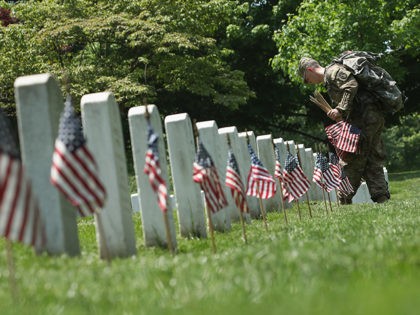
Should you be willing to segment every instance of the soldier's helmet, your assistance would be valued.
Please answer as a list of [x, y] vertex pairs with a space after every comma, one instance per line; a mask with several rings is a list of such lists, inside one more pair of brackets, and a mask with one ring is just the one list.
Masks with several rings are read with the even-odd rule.
[[308, 67], [318, 67], [320, 66], [318, 62], [315, 60], [311, 58], [307, 57], [302, 57], [299, 62], [298, 73], [298, 75], [302, 78], [304, 77], [305, 71]]

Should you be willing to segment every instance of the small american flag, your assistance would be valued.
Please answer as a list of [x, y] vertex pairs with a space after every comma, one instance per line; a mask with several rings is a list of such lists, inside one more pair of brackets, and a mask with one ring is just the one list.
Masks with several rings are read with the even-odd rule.
[[59, 130], [59, 134], [55, 144], [55, 149], [53, 154], [50, 181], [78, 210], [81, 216], [86, 216], [97, 212], [103, 207], [106, 197], [106, 192], [104, 187], [98, 176], [98, 170], [97, 165], [92, 155], [86, 145], [86, 141], [83, 135], [81, 121], [76, 115], [71, 101], [71, 97], [67, 96], [63, 112], [60, 119]]
[[150, 123], [148, 125], [148, 148], [146, 152], [144, 172], [148, 176], [150, 184], [154, 192], [157, 193], [158, 200], [158, 204], [160, 208], [164, 213], [167, 212], [167, 189], [166, 184], [164, 180], [161, 175], [161, 171], [159, 159], [158, 148], [158, 135], [154, 132], [152, 127]]
[[341, 172], [341, 167], [339, 164], [339, 160], [338, 156], [334, 153], [333, 152], [329, 152], [329, 165], [332, 171], [336, 178], [341, 179], [341, 175], [342, 171]]
[[299, 164], [297, 157], [292, 155], [289, 152], [286, 158], [285, 165], [283, 172], [283, 184], [284, 182], [283, 191], [283, 198], [289, 202], [297, 200], [304, 194], [309, 190], [310, 183]]
[[330, 125], [325, 128], [326, 133], [328, 138], [337, 150], [337, 155], [342, 156], [344, 152], [356, 153], [358, 150], [358, 145], [360, 137], [361, 131], [360, 129], [344, 121], [340, 121], [340, 122]]
[[248, 144], [248, 150], [250, 155], [251, 161], [251, 166], [250, 170], [248, 174], [247, 183], [247, 195], [257, 197], [264, 199], [268, 199], [274, 196], [276, 192], [276, 184], [274, 179], [258, 158], [252, 148], [250, 144]]
[[274, 147], [276, 159], [275, 162], [275, 169], [274, 176], [279, 179], [280, 183], [283, 181], [283, 174], [282, 167], [280, 161], [280, 152], [277, 146]]
[[17, 241], [34, 247], [38, 251], [42, 250], [46, 242], [44, 228], [41, 219], [41, 214], [35, 197], [32, 191], [30, 182], [25, 175], [24, 167], [22, 165], [16, 143], [10, 129], [9, 123], [2, 111], [0, 109], [0, 235], [12, 241]]
[[193, 164], [193, 180], [197, 183], [199, 183], [202, 190], [204, 191], [207, 207], [210, 211], [214, 213], [220, 210], [228, 204], [225, 195], [221, 186], [217, 170], [211, 157], [205, 148], [202, 142], [199, 141], [198, 149], [196, 155], [195, 160]]
[[353, 194], [354, 190], [347, 176], [344, 171], [345, 170], [342, 170], [341, 175], [341, 181], [339, 187], [338, 185], [338, 190], [344, 194], [347, 195]]
[[327, 158], [320, 153], [317, 153], [316, 161], [313, 176], [313, 181], [319, 186], [323, 189], [329, 192], [338, 187], [341, 180], [335, 176], [332, 170], [328, 164]]
[[248, 213], [249, 211], [248, 205], [246, 200], [246, 196], [244, 190], [244, 186], [240, 177], [240, 173], [238, 165], [234, 154], [231, 149], [229, 149], [228, 156], [225, 185], [230, 188], [232, 196], [236, 204], [240, 211], [244, 213]]

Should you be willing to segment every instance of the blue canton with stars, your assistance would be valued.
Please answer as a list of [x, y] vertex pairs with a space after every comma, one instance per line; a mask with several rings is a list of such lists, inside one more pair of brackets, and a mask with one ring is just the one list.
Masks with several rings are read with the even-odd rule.
[[148, 144], [148, 149], [151, 149], [153, 154], [155, 158], [155, 160], [157, 160], [158, 154], [158, 136], [154, 131], [149, 121], [148, 126], [148, 136], [147, 140]]
[[60, 118], [59, 129], [59, 134], [58, 138], [66, 147], [70, 152], [73, 152], [84, 145], [86, 141], [83, 135], [82, 127], [80, 118], [76, 114], [73, 107], [71, 97], [72, 96], [68, 95], [65, 103], [63, 112]]
[[326, 157], [321, 154], [322, 153], [317, 153], [316, 164], [316, 168], [320, 169], [323, 172], [321, 173], [325, 173], [329, 168], [328, 162]]
[[294, 170], [299, 166], [297, 158], [294, 156], [289, 152], [286, 158], [285, 165], [284, 167], [287, 172], [290, 173]]
[[240, 173], [238, 165], [236, 159], [232, 150], [230, 149], [229, 148], [228, 155], [228, 164], [239, 176], [240, 174]]
[[330, 163], [334, 165], [338, 165], [339, 164], [339, 160], [336, 154], [332, 152], [330, 152], [329, 155], [329, 159]]
[[195, 162], [199, 165], [205, 168], [209, 168], [213, 166], [214, 165], [213, 161], [210, 156], [206, 149], [201, 141], [199, 141], [198, 150], [196, 154]]
[[253, 165], [257, 165], [261, 167], [264, 167], [262, 163], [258, 158], [253, 150], [251, 145], [249, 143], [248, 145], [248, 149], [251, 159], [252, 166]]

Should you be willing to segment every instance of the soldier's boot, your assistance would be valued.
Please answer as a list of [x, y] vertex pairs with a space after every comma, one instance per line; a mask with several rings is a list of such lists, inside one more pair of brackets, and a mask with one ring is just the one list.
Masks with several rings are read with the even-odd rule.
[[390, 198], [390, 194], [388, 191], [384, 196], [384, 194], [373, 196], [372, 195], [372, 200], [377, 203], [383, 203], [387, 202]]
[[383, 195], [375, 198], [372, 198], [373, 201], [377, 203], [384, 203], [388, 201], [389, 200], [388, 196]]
[[339, 198], [339, 204], [342, 205], [348, 205], [352, 204], [352, 198], [340, 197]]

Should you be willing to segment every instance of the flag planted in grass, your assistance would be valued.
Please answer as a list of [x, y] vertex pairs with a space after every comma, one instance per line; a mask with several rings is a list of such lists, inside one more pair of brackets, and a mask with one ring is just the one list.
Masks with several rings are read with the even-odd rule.
[[41, 215], [37, 201], [32, 191], [30, 183], [25, 174], [24, 168], [22, 164], [17, 146], [11, 133], [9, 124], [3, 112], [0, 109], [0, 235], [11, 241], [17, 241], [34, 247], [38, 251], [42, 250], [46, 241]]
[[280, 160], [280, 152], [277, 146], [274, 147], [275, 153], [275, 158], [276, 156], [275, 163], [275, 169], [274, 176], [279, 179], [280, 183], [282, 183], [283, 179], [283, 172]]
[[343, 169], [341, 172], [341, 181], [339, 187], [338, 185], [338, 190], [344, 194], [345, 195], [349, 195], [353, 193], [354, 191], [354, 190], [347, 176], [344, 171]]
[[157, 193], [158, 203], [159, 207], [163, 212], [167, 212], [167, 189], [166, 184], [164, 180], [161, 175], [161, 171], [159, 159], [158, 148], [158, 135], [154, 132], [152, 127], [150, 123], [148, 123], [148, 148], [146, 152], [145, 162], [144, 173], [148, 176], [150, 184], [154, 192]]
[[338, 187], [340, 183], [341, 179], [336, 177], [334, 173], [328, 164], [327, 158], [323, 155], [321, 153], [317, 153], [315, 166], [313, 176], [313, 181], [320, 187], [325, 190], [329, 192]]
[[283, 198], [289, 202], [297, 200], [306, 193], [309, 189], [310, 183], [299, 164], [297, 157], [292, 155], [289, 152], [286, 158], [285, 165], [283, 172]]
[[193, 179], [196, 183], [200, 184], [201, 189], [204, 191], [207, 208], [213, 213], [217, 212], [227, 205], [227, 201], [225, 195], [221, 186], [217, 170], [211, 157], [201, 141], [199, 141], [198, 149], [196, 155], [195, 160], [193, 164]]
[[251, 166], [248, 175], [247, 191], [247, 195], [257, 197], [264, 199], [268, 199], [274, 196], [276, 192], [276, 184], [274, 179], [258, 158], [252, 148], [250, 144], [248, 144], [248, 150], [250, 155], [251, 161]]
[[225, 184], [230, 188], [232, 196], [236, 204], [240, 211], [248, 214], [249, 210], [244, 189], [244, 186], [240, 177], [240, 173], [238, 165], [234, 154], [230, 148], [228, 154], [228, 159], [226, 173], [226, 177]]
[[329, 165], [335, 177], [341, 180], [341, 176], [342, 170], [341, 172], [341, 167], [339, 164], [339, 160], [338, 156], [334, 153], [333, 152], [329, 152]]
[[106, 197], [106, 192], [98, 174], [98, 168], [93, 156], [86, 146], [86, 141], [83, 135], [81, 123], [75, 112], [71, 101], [71, 97], [67, 96], [63, 112], [60, 117], [59, 132], [58, 138], [56, 139], [52, 162], [50, 179], [52, 184], [77, 208], [81, 216], [87, 216], [99, 211], [103, 207]]

